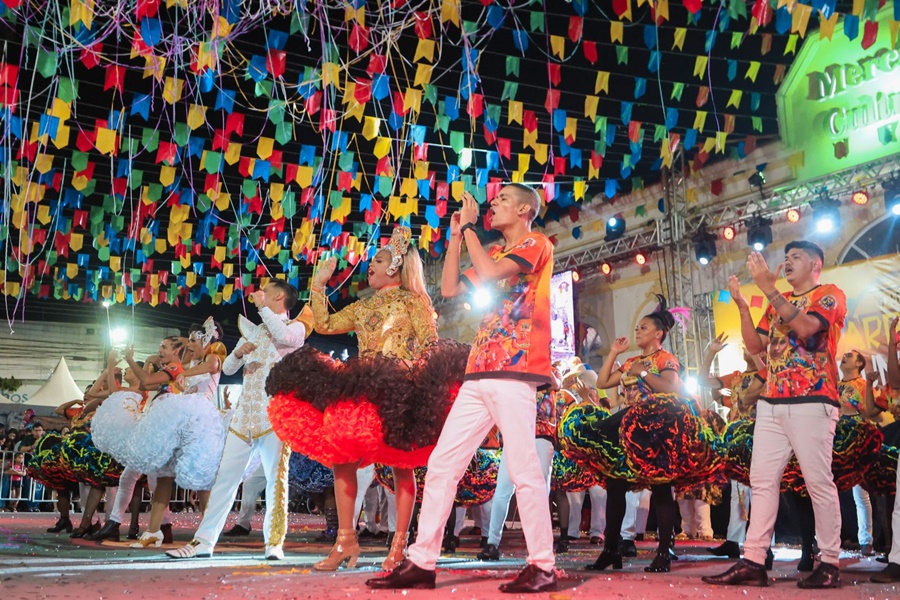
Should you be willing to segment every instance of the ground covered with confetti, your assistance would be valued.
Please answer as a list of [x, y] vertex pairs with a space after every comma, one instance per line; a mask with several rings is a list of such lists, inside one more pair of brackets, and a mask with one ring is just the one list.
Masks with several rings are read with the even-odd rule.
[[[262, 559], [261, 514], [256, 515], [250, 537], [220, 543], [213, 558], [179, 562], [166, 559], [161, 549], [133, 550], [125, 542], [100, 544], [45, 532], [56, 516], [49, 513], [0, 513], [0, 598], [7, 600], [50, 598], [155, 599], [159, 598], [204, 599], [251, 599], [426, 598], [476, 599], [510, 597], [497, 591], [499, 583], [512, 577], [524, 564], [525, 548], [521, 530], [515, 528], [504, 535], [501, 562], [477, 561], [478, 537], [464, 537], [457, 553], [443, 556], [439, 562], [438, 585], [435, 591], [378, 592], [367, 589], [363, 581], [379, 574], [379, 566], [387, 551], [381, 539], [364, 546], [358, 569], [318, 574], [310, 566], [326, 554], [330, 546], [312, 541], [324, 525], [321, 517], [292, 513], [284, 561], [270, 563]], [[557, 600], [607, 598], [652, 599], [797, 598], [884, 599], [900, 597], [900, 585], [869, 584], [868, 577], [883, 566], [871, 559], [848, 553], [842, 556], [843, 590], [805, 592], [796, 588], [798, 548], [778, 547], [770, 588], [715, 588], [702, 583], [699, 577], [724, 570], [730, 561], [714, 559], [705, 553], [706, 542], [678, 542], [679, 559], [669, 574], [650, 575], [642, 571], [652, 557], [653, 542], [639, 542], [639, 557], [626, 561], [624, 570], [596, 573], [583, 570], [593, 560], [600, 549], [583, 538], [570, 546], [570, 552], [558, 556], [561, 579], [558, 591], [534, 596]], [[188, 541], [199, 520], [199, 514], [174, 514], [176, 545]]]

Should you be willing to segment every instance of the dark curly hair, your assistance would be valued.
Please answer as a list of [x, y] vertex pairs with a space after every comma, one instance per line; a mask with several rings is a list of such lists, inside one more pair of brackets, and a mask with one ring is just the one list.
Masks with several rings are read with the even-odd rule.
[[676, 322], [674, 317], [668, 309], [665, 297], [657, 293], [656, 295], [659, 301], [657, 308], [652, 312], [643, 317], [652, 320], [656, 327], [663, 332], [661, 342], [664, 342], [669, 332]]

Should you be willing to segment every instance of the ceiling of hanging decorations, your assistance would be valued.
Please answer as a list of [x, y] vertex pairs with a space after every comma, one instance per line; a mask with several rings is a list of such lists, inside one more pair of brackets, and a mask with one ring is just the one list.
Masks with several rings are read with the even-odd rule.
[[[0, 24], [4, 41], [0, 63], [0, 180], [2, 190], [0, 291], [20, 304], [32, 297], [80, 301], [183, 305], [235, 303], [270, 277], [283, 277], [304, 290], [313, 266], [324, 251], [339, 255], [340, 266], [331, 284], [354, 296], [366, 263], [395, 222], [412, 226], [418, 248], [438, 259], [445, 248], [447, 223], [463, 190], [488, 203], [505, 181], [535, 184], [546, 202], [539, 223], [577, 215], [586, 202], [607, 202], [657, 181], [680, 147], [694, 170], [717, 158], [743, 156], [778, 133], [774, 95], [805, 35], [845, 36], [866, 46], [877, 34], [878, 0], [835, 1], [699, 0], [440, 1], [126, 0], [121, 2], [0, 0]], [[889, 24], [896, 47], [898, 14]]]

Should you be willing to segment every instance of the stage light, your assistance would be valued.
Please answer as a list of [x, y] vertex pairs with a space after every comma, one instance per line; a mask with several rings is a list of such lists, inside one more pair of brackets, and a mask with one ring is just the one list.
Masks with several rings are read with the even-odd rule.
[[867, 190], [862, 189], [853, 193], [851, 198], [854, 204], [861, 206], [868, 204], [869, 200], [869, 194]]
[[118, 327], [110, 330], [110, 340], [112, 344], [120, 344], [124, 342], [127, 338], [127, 330], [120, 327]]
[[694, 235], [692, 239], [694, 246], [695, 256], [698, 262], [702, 265], [708, 265], [717, 254], [716, 243], [716, 235], [705, 230], [701, 230]]
[[766, 178], [764, 173], [762, 170], [758, 170], [748, 178], [748, 182], [751, 187], [760, 188], [766, 184]]
[[839, 212], [840, 202], [827, 196], [823, 196], [812, 203], [815, 228], [818, 233], [823, 234], [831, 233], [837, 230], [840, 226], [840, 214]]
[[463, 305], [464, 309], [468, 311], [472, 310], [471, 309], [471, 305], [467, 302], [466, 301]]
[[792, 223], [796, 223], [800, 220], [801, 216], [800, 211], [797, 209], [792, 208], [787, 211], [786, 216], [787, 220]]
[[736, 234], [734, 226], [726, 226], [723, 230], [723, 238], [728, 241], [733, 240]]
[[600, 268], [601, 272], [605, 275], [609, 275], [611, 272], [612, 268], [610, 264], [608, 263], [602, 263]]
[[606, 224], [606, 241], [612, 241], [620, 238], [624, 235], [626, 227], [626, 220], [619, 214], [609, 218]]
[[646, 264], [647, 262], [647, 257], [643, 253], [639, 252], [635, 255], [635, 260], [638, 265], [642, 266]]
[[696, 394], [699, 389], [699, 384], [697, 378], [693, 376], [685, 378], [685, 387], [687, 391], [691, 394]]
[[579, 282], [581, 277], [580, 273], [577, 269], [573, 269], [572, 272], [572, 281], [575, 283]]
[[887, 213], [893, 216], [900, 216], [900, 178], [896, 177], [882, 184], [884, 191], [884, 200]]
[[102, 305], [105, 308], [110, 308], [111, 304], [112, 303], [108, 300], [103, 300]]
[[473, 295], [473, 299], [475, 306], [481, 308], [489, 306], [493, 300], [493, 296], [489, 290], [485, 288], [478, 288]]
[[760, 252], [773, 242], [773, 235], [771, 227], [773, 220], [766, 218], [757, 216], [750, 219], [748, 223], [747, 238], [748, 245], [752, 247], [755, 251]]

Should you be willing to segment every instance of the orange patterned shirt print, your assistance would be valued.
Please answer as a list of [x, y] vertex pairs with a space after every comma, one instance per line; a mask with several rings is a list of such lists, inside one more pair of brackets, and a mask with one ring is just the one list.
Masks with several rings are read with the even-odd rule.
[[770, 304], [757, 326], [757, 332], [768, 337], [768, 355], [766, 388], [760, 398], [771, 403], [790, 403], [823, 402], [839, 407], [838, 376], [836, 353], [847, 311], [845, 294], [833, 284], [822, 284], [803, 294], [796, 296], [789, 292], [784, 293], [784, 297], [802, 312], [815, 317], [821, 321], [822, 327], [818, 332], [802, 340], [782, 319]]
[[641, 362], [642, 370], [655, 375], [659, 375], [667, 371], [672, 371], [677, 374], [680, 370], [680, 364], [677, 358], [667, 351], [661, 349], [646, 356], [637, 356], [627, 359], [619, 370], [622, 374], [621, 381], [624, 390], [625, 406], [631, 406], [647, 398], [653, 391], [642, 378], [627, 374], [635, 362]]
[[859, 412], [861, 408], [865, 408], [866, 388], [866, 380], [862, 377], [858, 377], [853, 379], [839, 381], [838, 385], [839, 397], [842, 408], [846, 409], [853, 413]]
[[754, 381], [758, 379], [765, 383], [765, 372], [751, 371], [734, 371], [733, 373], [719, 377], [718, 379], [723, 388], [730, 388], [731, 394], [729, 398], [725, 403], [730, 409], [728, 416], [729, 423], [740, 419], [755, 418], [756, 409], [755, 405], [746, 405], [743, 400]]
[[[488, 251], [495, 262], [508, 258], [520, 265], [520, 271], [508, 279], [496, 282], [496, 294], [493, 306], [486, 311], [476, 334], [468, 361], [465, 379], [503, 378], [518, 379], [544, 384], [550, 384], [550, 282], [553, 266], [553, 247], [549, 239], [541, 233], [531, 232], [507, 251], [497, 244]], [[461, 278], [472, 291], [482, 284], [474, 268], [469, 268]]]

